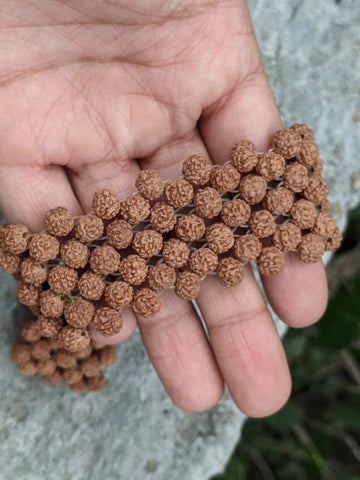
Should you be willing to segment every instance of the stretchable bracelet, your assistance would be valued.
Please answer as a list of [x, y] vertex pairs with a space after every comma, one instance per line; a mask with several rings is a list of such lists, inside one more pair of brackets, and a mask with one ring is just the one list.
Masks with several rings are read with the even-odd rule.
[[297, 125], [277, 131], [273, 137], [273, 147], [267, 153], [258, 153], [251, 141], [243, 140], [233, 145], [227, 163], [214, 166], [204, 156], [192, 154], [183, 162], [182, 177], [171, 181], [163, 182], [155, 170], [142, 170], [136, 180], [137, 193], [121, 201], [110, 188], [95, 192], [91, 213], [74, 218], [66, 208], [60, 206], [47, 212], [44, 220], [45, 230], [34, 234], [23, 224], [0, 225], [0, 267], [18, 279], [17, 295], [21, 303], [29, 306], [32, 312], [24, 319], [21, 338], [14, 345], [12, 357], [23, 373], [29, 375], [40, 372], [49, 383], [67, 382], [74, 391], [99, 390], [106, 384], [100, 367], [115, 362], [115, 350], [91, 340], [89, 329], [91, 323], [100, 335], [109, 336], [119, 333], [123, 325], [121, 309], [130, 305], [136, 314], [148, 318], [158, 313], [161, 307], [161, 291], [172, 288], [181, 299], [192, 300], [200, 293], [201, 281], [206, 275], [215, 275], [224, 286], [233, 287], [240, 284], [244, 276], [244, 264], [254, 260], [261, 275], [276, 275], [284, 267], [284, 253], [295, 250], [303, 262], [310, 263], [319, 261], [323, 253], [340, 247], [341, 233], [328, 212], [328, 185], [323, 176], [317, 146], [313, 141], [313, 131], [304, 125]]

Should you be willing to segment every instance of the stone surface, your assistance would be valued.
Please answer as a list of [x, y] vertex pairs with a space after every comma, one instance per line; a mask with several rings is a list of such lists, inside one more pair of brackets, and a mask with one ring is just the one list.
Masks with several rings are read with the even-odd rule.
[[[236, 442], [243, 417], [233, 405], [227, 394], [214, 410], [200, 414], [186, 414], [174, 407], [164, 392], [147, 358], [138, 334], [117, 348], [117, 363], [107, 369], [108, 387], [101, 393], [74, 394], [64, 384], [54, 387], [44, 384], [39, 377], [23, 377], [9, 359], [11, 344], [17, 335], [23, 310], [15, 300], [15, 283], [10, 276], [0, 271], [0, 305], [2, 328], [0, 340], [0, 382], [0, 470], [4, 479], [49, 480], [93, 480], [101, 478], [108, 480], [184, 480], [204, 480], [223, 468]], [[360, 11], [357, 0], [304, 0], [296, 1], [248, 0], [267, 73], [285, 124], [303, 122], [313, 128], [325, 167], [324, 174], [329, 183], [332, 213], [341, 229], [345, 226], [347, 210], [360, 200], [356, 179], [359, 170], [360, 130]], [[280, 332], [285, 327], [278, 321]]]

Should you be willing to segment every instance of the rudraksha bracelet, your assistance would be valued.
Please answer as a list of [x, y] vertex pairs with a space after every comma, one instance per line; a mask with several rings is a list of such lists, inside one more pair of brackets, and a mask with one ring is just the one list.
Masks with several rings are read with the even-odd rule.
[[182, 299], [191, 300], [199, 295], [202, 278], [213, 273], [225, 287], [239, 285], [244, 276], [243, 265], [254, 260], [261, 275], [276, 275], [284, 267], [284, 253], [295, 250], [303, 262], [312, 263], [320, 260], [324, 252], [338, 248], [342, 239], [341, 234], [328, 212], [328, 185], [323, 176], [317, 146], [313, 141], [313, 131], [304, 125], [297, 124], [278, 131], [273, 136], [273, 147], [267, 153], [258, 153], [251, 141], [243, 140], [233, 145], [227, 162], [222, 165], [211, 165], [208, 159], [200, 155], [190, 155], [183, 163], [183, 177], [164, 183], [155, 170], [142, 170], [136, 180], [137, 193], [121, 201], [113, 190], [105, 189], [95, 192], [91, 213], [74, 218], [66, 208], [61, 206], [48, 211], [44, 217], [45, 230], [34, 234], [23, 224], [0, 225], [0, 267], [18, 279], [17, 295], [21, 303], [30, 307], [32, 313], [24, 319], [21, 338], [13, 346], [12, 357], [24, 374], [41, 373], [49, 383], [67, 382], [74, 391], [100, 390], [105, 384], [100, 365], [109, 365], [115, 361], [114, 349], [91, 340], [89, 330], [90, 323], [103, 336], [118, 334], [123, 325], [121, 309], [130, 305], [136, 314], [148, 318], [158, 313], [161, 307], [159, 292], [172, 287]]

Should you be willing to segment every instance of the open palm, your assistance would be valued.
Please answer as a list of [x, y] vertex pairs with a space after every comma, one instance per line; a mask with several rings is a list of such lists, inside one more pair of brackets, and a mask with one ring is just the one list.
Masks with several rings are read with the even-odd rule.
[[[124, 198], [134, 191], [134, 180], [140, 168], [155, 168], [165, 180], [178, 177], [183, 160], [191, 153], [205, 154], [214, 163], [225, 163], [232, 143], [244, 138], [252, 140], [260, 150], [268, 148], [270, 135], [282, 125], [264, 73], [245, 2], [236, 0], [152, 1], [98, 0], [21, 0], [13, 2], [0, 2], [0, 204], [9, 222], [20, 221], [41, 230], [44, 211], [59, 205], [66, 206], [75, 215], [90, 210], [92, 192], [108, 186]], [[210, 408], [221, 398], [225, 383], [239, 408], [251, 416], [267, 415], [280, 408], [289, 395], [290, 377], [280, 340], [250, 269], [241, 285], [229, 291], [211, 278], [205, 279], [198, 303], [210, 334], [208, 339], [192, 305], [167, 292], [162, 294], [162, 311], [151, 319], [136, 318], [128, 311], [123, 331], [110, 342], [120, 342], [129, 337], [138, 325], [151, 361], [173, 402], [185, 410], [198, 411]], [[326, 303], [326, 284], [322, 264], [304, 265], [293, 254], [287, 254], [285, 269], [273, 279], [263, 279], [266, 293], [275, 311], [288, 325], [305, 326], [318, 319]]]

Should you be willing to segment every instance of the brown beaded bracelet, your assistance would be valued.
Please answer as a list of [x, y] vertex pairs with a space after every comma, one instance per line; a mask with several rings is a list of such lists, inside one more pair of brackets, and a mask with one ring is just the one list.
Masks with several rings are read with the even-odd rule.
[[141, 170], [135, 182], [138, 192], [121, 201], [115, 193], [107, 188], [94, 193], [91, 213], [73, 218], [68, 210], [61, 206], [48, 211], [44, 217], [45, 231], [34, 234], [23, 224], [0, 226], [0, 266], [19, 280], [17, 294], [20, 302], [32, 308], [32, 315], [25, 318], [21, 338], [14, 345], [12, 357], [26, 376], [39, 371], [49, 383], [67, 382], [74, 391], [99, 390], [106, 384], [99, 367], [111, 364], [115, 359], [112, 347], [101, 347], [90, 339], [89, 324], [93, 324], [98, 333], [107, 336], [118, 334], [123, 325], [120, 309], [130, 305], [136, 314], [149, 318], [160, 311], [159, 291], [171, 288], [183, 299], [192, 300], [200, 293], [201, 278], [214, 273], [225, 287], [237, 286], [244, 277], [243, 264], [254, 260], [261, 275], [273, 276], [280, 272], [284, 265], [284, 252], [296, 250], [301, 260], [307, 263], [318, 262], [323, 253], [338, 248], [341, 241], [341, 233], [328, 212], [328, 185], [321, 175], [322, 167], [312, 130], [304, 125], [297, 125], [277, 131], [273, 137], [273, 149], [261, 154], [250, 141], [244, 140], [232, 145], [229, 162], [214, 167], [203, 155], [191, 155], [184, 161], [181, 178], [164, 183], [155, 170]]

